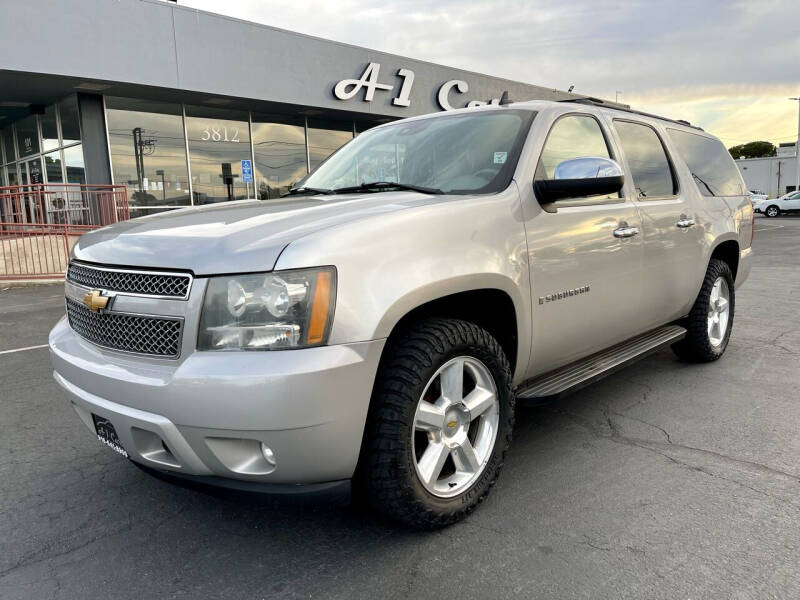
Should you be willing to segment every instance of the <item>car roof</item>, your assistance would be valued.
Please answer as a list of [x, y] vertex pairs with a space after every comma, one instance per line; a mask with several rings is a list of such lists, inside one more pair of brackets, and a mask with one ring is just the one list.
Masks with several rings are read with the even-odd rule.
[[540, 111], [548, 108], [561, 107], [567, 104], [573, 104], [585, 107], [601, 109], [612, 114], [617, 113], [637, 116], [655, 120], [673, 127], [677, 127], [684, 131], [697, 134], [716, 139], [713, 135], [694, 125], [685, 120], [673, 119], [633, 109], [625, 105], [610, 103], [592, 97], [573, 98], [558, 101], [548, 100], [533, 100], [509, 103], [504, 105], [490, 104], [468, 107], [405, 118], [399, 121], [394, 121], [372, 128], [379, 129], [400, 122], [421, 120], [432, 118], [441, 118], [452, 115], [513, 109], [519, 109], [533, 111]]

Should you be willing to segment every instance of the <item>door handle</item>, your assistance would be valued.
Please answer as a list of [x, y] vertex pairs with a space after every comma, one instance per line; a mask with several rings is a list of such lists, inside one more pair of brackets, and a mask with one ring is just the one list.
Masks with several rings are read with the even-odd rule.
[[627, 238], [632, 237], [638, 234], [640, 229], [623, 224], [612, 232], [615, 238]]
[[676, 226], [680, 228], [688, 228], [696, 224], [695, 220], [692, 218], [690, 218], [683, 216], [677, 221]]

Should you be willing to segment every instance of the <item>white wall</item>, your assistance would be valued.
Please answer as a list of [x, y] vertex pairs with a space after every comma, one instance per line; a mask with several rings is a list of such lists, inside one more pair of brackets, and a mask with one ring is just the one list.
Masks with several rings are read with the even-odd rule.
[[795, 187], [796, 181], [797, 160], [793, 155], [789, 157], [777, 157], [735, 160], [749, 190], [759, 190], [767, 194], [771, 197], [779, 197], [787, 192], [787, 186]]

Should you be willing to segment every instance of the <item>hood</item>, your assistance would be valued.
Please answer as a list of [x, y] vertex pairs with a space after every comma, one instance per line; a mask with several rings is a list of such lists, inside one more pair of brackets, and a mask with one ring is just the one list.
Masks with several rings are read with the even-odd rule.
[[196, 275], [207, 275], [271, 270], [283, 249], [292, 241], [319, 230], [355, 220], [393, 212], [442, 200], [442, 196], [432, 196], [415, 192], [394, 191], [380, 193], [303, 197], [274, 201], [246, 200], [182, 209], [126, 221], [98, 229], [82, 236], [73, 248], [74, 258], [89, 262], [122, 266], [190, 270]]

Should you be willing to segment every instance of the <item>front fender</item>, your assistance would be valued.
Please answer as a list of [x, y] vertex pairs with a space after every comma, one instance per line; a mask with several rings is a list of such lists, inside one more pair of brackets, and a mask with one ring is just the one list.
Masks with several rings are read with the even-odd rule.
[[508, 294], [514, 305], [518, 327], [518, 364], [526, 365], [530, 352], [530, 290], [526, 239], [516, 187], [512, 185], [502, 193], [480, 196], [445, 196], [431, 203], [326, 229], [292, 242], [279, 257], [276, 270], [332, 264], [337, 268], [337, 300], [330, 344], [386, 338], [403, 315], [424, 303], [459, 292], [481, 289], [498, 289]]
[[526, 309], [525, 300], [519, 292], [519, 287], [514, 281], [496, 273], [475, 273], [424, 284], [399, 298], [388, 308], [376, 327], [376, 338], [387, 337], [402, 318], [415, 309], [432, 301], [448, 296], [460, 293], [481, 290], [499, 290], [505, 292], [511, 299], [514, 307], [517, 323], [524, 322]]

